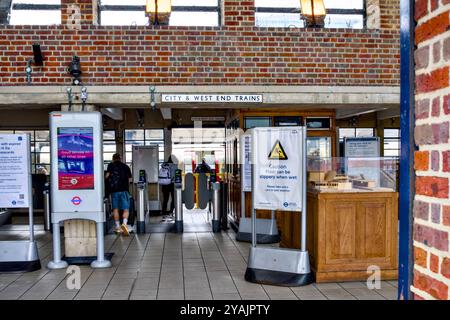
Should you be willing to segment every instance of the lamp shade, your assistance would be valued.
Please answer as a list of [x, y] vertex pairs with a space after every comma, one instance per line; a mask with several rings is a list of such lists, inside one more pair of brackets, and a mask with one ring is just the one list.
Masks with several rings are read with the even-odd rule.
[[324, 20], [326, 13], [325, 5], [323, 0], [300, 0], [301, 4], [301, 11], [303, 16], [306, 20], [307, 26], [324, 26]]
[[171, 9], [171, 0], [146, 0], [146, 13], [149, 17], [151, 24], [168, 24], [170, 19]]

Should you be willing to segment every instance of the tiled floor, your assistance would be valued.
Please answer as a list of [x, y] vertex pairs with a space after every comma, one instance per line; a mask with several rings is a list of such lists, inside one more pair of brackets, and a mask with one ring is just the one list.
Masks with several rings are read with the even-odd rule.
[[[43, 268], [36, 272], [20, 274], [0, 274], [0, 300], [9, 299], [91, 299], [95, 300], [152, 299], [219, 299], [223, 300], [244, 299], [299, 299], [303, 300], [318, 299], [396, 299], [397, 290], [395, 281], [383, 281], [380, 290], [369, 290], [363, 282], [315, 284], [302, 287], [281, 287], [255, 284], [244, 281], [249, 244], [235, 241], [235, 234], [232, 230], [218, 234], [207, 232], [196, 232], [180, 234], [157, 233], [125, 237], [106, 235], [105, 242], [108, 252], [114, 252], [112, 269], [94, 270], [87, 266], [81, 266], [81, 290], [69, 290], [66, 283], [67, 279], [66, 270], [50, 271], [44, 267], [51, 258], [51, 234], [38, 230], [36, 236]], [[8, 232], [0, 231], [0, 240], [13, 237], [18, 238], [26, 238], [26, 232], [18, 230]]]

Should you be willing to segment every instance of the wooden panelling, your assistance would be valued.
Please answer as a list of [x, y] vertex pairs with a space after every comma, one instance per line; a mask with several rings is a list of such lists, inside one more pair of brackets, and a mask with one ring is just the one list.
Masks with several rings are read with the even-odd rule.
[[94, 221], [86, 220], [77, 220], [68, 220], [64, 221], [64, 233], [65, 255], [69, 257], [96, 256], [96, 224]]
[[[397, 234], [398, 218], [397, 214], [398, 194], [393, 192], [357, 192], [353, 193], [308, 193], [307, 240], [307, 246], [310, 256], [311, 267], [316, 274], [316, 282], [337, 281], [354, 281], [367, 279], [367, 268], [372, 265], [380, 266], [382, 279], [395, 279], [397, 275], [398, 262], [397, 257], [398, 246], [397, 241]], [[300, 214], [291, 213], [285, 216], [281, 230], [286, 230], [282, 235], [281, 246], [289, 248], [300, 248]]]

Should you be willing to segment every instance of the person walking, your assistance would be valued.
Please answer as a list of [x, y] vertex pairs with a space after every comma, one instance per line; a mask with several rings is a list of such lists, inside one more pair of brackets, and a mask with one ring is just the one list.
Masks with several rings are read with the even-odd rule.
[[[163, 198], [162, 211], [163, 215], [172, 214], [175, 208], [174, 187], [175, 173], [178, 166], [174, 163], [171, 156], [169, 156], [168, 160], [162, 164], [159, 173], [159, 183], [162, 187]], [[170, 211], [166, 211], [169, 199], [169, 195], [171, 199]]]
[[[107, 168], [106, 178], [111, 196], [113, 213], [115, 226], [114, 230], [116, 234], [122, 234], [128, 236], [129, 232], [127, 225], [129, 215], [130, 203], [129, 183], [131, 182], [132, 176], [130, 168], [122, 162], [120, 154], [117, 153], [112, 156], [112, 161]], [[119, 210], [123, 211], [122, 217], [123, 221], [121, 225], [120, 222]]]
[[205, 158], [202, 158], [202, 162], [196, 167], [194, 173], [211, 173], [211, 168], [206, 162]]

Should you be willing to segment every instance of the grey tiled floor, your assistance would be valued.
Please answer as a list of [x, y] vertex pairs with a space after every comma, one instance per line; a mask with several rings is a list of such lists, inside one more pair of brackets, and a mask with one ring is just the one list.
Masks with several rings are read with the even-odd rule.
[[[383, 281], [380, 290], [369, 290], [363, 282], [357, 282], [314, 284], [302, 287], [281, 287], [249, 283], [244, 280], [249, 244], [235, 241], [235, 234], [232, 230], [218, 234], [203, 232], [178, 234], [166, 233], [158, 233], [123, 237], [107, 234], [105, 241], [107, 252], [114, 252], [112, 269], [94, 270], [87, 266], [81, 266], [81, 290], [69, 290], [66, 285], [67, 279], [66, 270], [48, 270], [45, 266], [51, 258], [51, 234], [41, 231], [36, 233], [41, 261], [43, 268], [37, 272], [18, 274], [0, 274], [0, 300], [9, 299], [62, 299], [105, 300], [204, 299], [236, 300], [243, 299], [274, 299], [279, 300], [298, 299], [302, 300], [351, 299], [396, 299], [397, 290], [395, 281]], [[0, 231], [0, 240], [11, 237], [24, 238], [27, 233], [22, 231], [8, 232]]]

